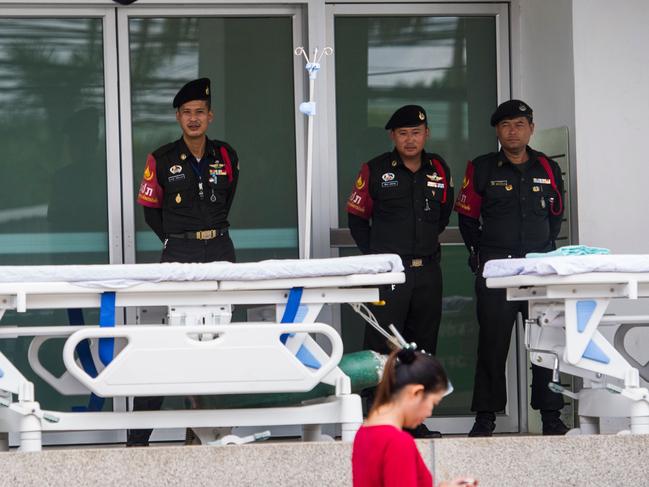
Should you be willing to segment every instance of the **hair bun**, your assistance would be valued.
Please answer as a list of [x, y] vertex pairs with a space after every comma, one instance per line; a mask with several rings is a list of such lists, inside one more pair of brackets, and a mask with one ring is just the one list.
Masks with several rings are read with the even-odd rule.
[[412, 348], [403, 348], [397, 353], [397, 357], [401, 363], [406, 364], [406, 365], [410, 364], [414, 361], [416, 357], [415, 350]]

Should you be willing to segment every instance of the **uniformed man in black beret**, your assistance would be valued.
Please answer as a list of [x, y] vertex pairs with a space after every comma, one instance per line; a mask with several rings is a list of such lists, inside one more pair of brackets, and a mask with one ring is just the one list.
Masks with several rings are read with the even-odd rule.
[[[137, 200], [144, 208], [145, 220], [163, 243], [161, 262], [191, 262], [235, 261], [235, 250], [228, 232], [229, 225], [228, 216], [234, 197], [239, 174], [239, 164], [236, 152], [226, 142], [208, 139], [206, 132], [214, 117], [211, 107], [211, 88], [209, 78], [201, 78], [189, 82], [180, 89], [173, 101], [177, 120], [182, 132], [181, 138], [157, 149], [148, 155]], [[160, 410], [163, 398], [136, 397], [134, 410]], [[147, 445], [152, 430], [129, 430], [127, 445]]]
[[[371, 309], [381, 326], [386, 329], [393, 323], [408, 342], [415, 342], [419, 348], [434, 354], [436, 350], [438, 333], [441, 316], [442, 288], [439, 235], [447, 227], [454, 199], [453, 186], [449, 167], [440, 155], [424, 151], [424, 146], [429, 133], [426, 112], [421, 106], [409, 105], [399, 108], [384, 126], [394, 144], [394, 149], [378, 156], [363, 164], [347, 203], [348, 223], [352, 236], [363, 254], [394, 253], [401, 257], [405, 268], [406, 280], [404, 284], [380, 286], [380, 299], [383, 305], [371, 305]], [[385, 338], [371, 327], [366, 327], [365, 347], [381, 353], [389, 353], [389, 347]], [[416, 436], [430, 436], [423, 426], [415, 432]]]
[[[506, 300], [506, 289], [487, 289], [482, 273], [486, 262], [491, 259], [520, 258], [531, 252], [546, 252], [554, 249], [563, 218], [563, 183], [561, 170], [556, 162], [529, 147], [528, 143], [534, 131], [533, 112], [529, 105], [519, 100], [510, 100], [499, 105], [490, 120], [501, 146], [501, 151], [480, 156], [469, 162], [455, 206], [459, 216], [459, 229], [470, 253], [469, 264], [476, 275], [477, 316], [480, 327], [472, 409], [476, 414], [476, 421], [468, 436], [491, 436], [495, 428], [496, 413], [505, 409], [507, 399], [505, 371], [506, 361], [513, 327], [518, 311], [527, 317], [527, 302], [511, 302]], [[559, 419], [564, 397], [550, 391], [547, 385], [552, 379], [552, 370], [532, 365], [532, 407], [541, 411], [544, 435], [561, 435], [567, 433], [567, 426]]]

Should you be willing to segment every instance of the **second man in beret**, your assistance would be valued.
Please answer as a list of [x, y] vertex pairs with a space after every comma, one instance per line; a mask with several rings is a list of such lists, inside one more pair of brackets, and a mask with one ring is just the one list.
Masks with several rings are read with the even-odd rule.
[[[468, 436], [491, 436], [495, 428], [496, 413], [505, 409], [507, 398], [505, 368], [514, 323], [518, 312], [527, 315], [527, 302], [506, 300], [506, 289], [489, 289], [482, 274], [485, 262], [492, 259], [519, 258], [530, 252], [547, 252], [554, 248], [563, 218], [563, 184], [561, 171], [557, 163], [527, 145], [534, 131], [532, 108], [521, 100], [510, 100], [498, 106], [491, 118], [491, 124], [495, 129], [502, 150], [481, 156], [469, 161], [455, 207], [459, 215], [459, 229], [470, 253], [469, 264], [476, 275], [475, 282], [479, 336], [474, 388], [471, 410], [476, 413], [475, 423]], [[552, 379], [552, 370], [532, 365], [532, 387], [531, 404], [533, 408], [541, 411], [544, 435], [561, 435], [567, 433], [567, 428], [560, 419], [560, 410], [563, 406], [563, 397], [549, 390], [548, 384]]]
[[[383, 153], [362, 165], [347, 203], [348, 221], [352, 236], [363, 254], [394, 253], [401, 257], [405, 268], [406, 282], [402, 284], [380, 286], [380, 299], [383, 305], [371, 305], [371, 309], [381, 326], [386, 329], [393, 323], [408, 342], [416, 342], [418, 349], [435, 354], [441, 316], [442, 288], [439, 235], [448, 225], [453, 203], [453, 186], [449, 167], [440, 155], [426, 152], [424, 147], [429, 134], [426, 112], [421, 106], [408, 105], [400, 108], [392, 115], [385, 127], [394, 145], [392, 152]], [[373, 328], [366, 327], [365, 347], [381, 353], [389, 353], [387, 340]], [[418, 437], [432, 436], [423, 425], [412, 433]]]

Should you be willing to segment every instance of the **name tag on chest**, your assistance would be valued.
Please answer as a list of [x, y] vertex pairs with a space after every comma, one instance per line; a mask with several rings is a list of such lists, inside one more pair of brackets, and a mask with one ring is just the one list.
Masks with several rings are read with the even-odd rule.
[[186, 175], [183, 173], [179, 173], [181, 174], [176, 174], [168, 177], [168, 181], [171, 182], [182, 180], [186, 179]]
[[442, 189], [445, 187], [444, 183], [435, 182], [431, 181], [428, 181], [427, 184], [428, 187], [438, 188]]
[[503, 186], [503, 187], [508, 185], [508, 181], [506, 180], [491, 180], [490, 183], [491, 186]]

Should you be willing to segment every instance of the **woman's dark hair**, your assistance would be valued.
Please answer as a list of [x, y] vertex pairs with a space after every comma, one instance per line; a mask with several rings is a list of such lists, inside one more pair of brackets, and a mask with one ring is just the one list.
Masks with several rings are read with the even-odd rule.
[[410, 384], [423, 385], [425, 392], [437, 392], [448, 389], [448, 377], [443, 367], [434, 356], [411, 349], [405, 348], [391, 353], [385, 365], [382, 378], [378, 386], [372, 410], [376, 410], [379, 407], [392, 401], [396, 395], [406, 386]]

